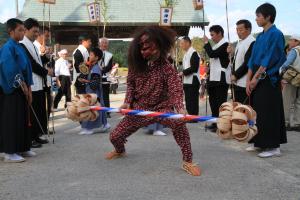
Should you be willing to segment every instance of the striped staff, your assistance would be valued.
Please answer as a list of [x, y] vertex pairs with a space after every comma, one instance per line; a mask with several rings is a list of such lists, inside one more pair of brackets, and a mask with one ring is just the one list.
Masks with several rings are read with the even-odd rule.
[[116, 108], [112, 108], [97, 106], [91, 106], [90, 109], [94, 111], [101, 111], [113, 113], [120, 113], [124, 115], [133, 115], [149, 117], [154, 117], [166, 119], [178, 119], [186, 121], [206, 122], [216, 123], [217, 118], [209, 116], [202, 116], [188, 115], [172, 113], [160, 112], [146, 111], [140, 110], [122, 109]]

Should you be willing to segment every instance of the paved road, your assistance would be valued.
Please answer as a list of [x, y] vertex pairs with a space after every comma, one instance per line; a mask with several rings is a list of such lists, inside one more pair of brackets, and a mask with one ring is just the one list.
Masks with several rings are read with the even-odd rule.
[[[103, 200], [219, 200], [300, 200], [300, 133], [288, 132], [289, 143], [282, 147], [283, 156], [278, 158], [260, 159], [253, 153], [244, 152], [246, 145], [230, 141], [223, 141], [217, 138], [215, 134], [204, 131], [203, 124], [188, 124], [190, 132], [194, 154], [194, 159], [201, 167], [204, 174], [200, 177], [192, 177], [180, 170], [181, 158], [179, 150], [171, 134], [165, 137], [157, 137], [145, 134], [142, 129], [131, 137], [127, 144], [128, 156], [119, 160], [107, 161], [103, 159], [104, 153], [112, 149], [107, 133], [88, 136], [80, 136], [76, 134], [80, 131], [78, 124], [65, 119], [62, 112], [58, 112], [55, 120], [56, 128], [55, 144], [44, 145], [43, 149], [37, 149], [38, 156], [20, 164], [8, 164], [0, 161], [0, 200], [7, 200]], [[112, 96], [112, 108], [120, 105], [125, 93]], [[110, 122], [114, 127], [120, 119], [120, 115], [113, 114]], [[204, 114], [204, 102], [202, 102], [201, 111]]]

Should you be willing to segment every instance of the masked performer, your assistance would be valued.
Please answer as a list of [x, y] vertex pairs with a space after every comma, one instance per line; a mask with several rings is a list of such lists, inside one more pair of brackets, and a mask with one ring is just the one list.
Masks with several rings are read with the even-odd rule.
[[[174, 44], [175, 36], [171, 31], [157, 27], [146, 27], [136, 35], [130, 46], [129, 53], [129, 71], [127, 81], [127, 89], [125, 101], [121, 108], [126, 109], [146, 110], [162, 112], [172, 112], [176, 111], [183, 114], [185, 111], [183, 104], [183, 90], [180, 78], [171, 63], [167, 60], [167, 56]], [[126, 138], [138, 130], [139, 128], [144, 127], [156, 122], [171, 128], [175, 139], [177, 143], [180, 147], [183, 155], [183, 163], [182, 168], [191, 175], [200, 176], [200, 169], [196, 164], [192, 163], [192, 153], [189, 133], [184, 121], [168, 119], [149, 118], [138, 116], [126, 116], [110, 134], [110, 139], [115, 149], [106, 154], [106, 159], [110, 160], [116, 158], [121, 157], [125, 155], [125, 146]]]

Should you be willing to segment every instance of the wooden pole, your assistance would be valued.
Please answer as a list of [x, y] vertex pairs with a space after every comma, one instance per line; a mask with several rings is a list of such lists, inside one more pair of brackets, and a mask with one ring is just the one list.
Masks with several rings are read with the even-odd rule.
[[18, 16], [19, 12], [19, 7], [18, 0], [15, 0], [16, 10], [16, 18]]

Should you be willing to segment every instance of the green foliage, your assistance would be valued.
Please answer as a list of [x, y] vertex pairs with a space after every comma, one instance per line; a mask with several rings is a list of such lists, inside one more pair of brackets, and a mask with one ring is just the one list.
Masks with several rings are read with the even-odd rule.
[[[192, 39], [192, 43], [193, 49], [194, 47], [196, 51], [202, 56], [204, 55], [204, 47], [203, 49], [204, 44], [202, 38], [199, 37], [195, 37]], [[180, 62], [183, 60], [184, 52], [179, 46], [179, 41], [176, 46], [179, 50], [177, 61]]]
[[127, 57], [128, 50], [130, 42], [120, 41], [110, 41], [110, 52], [114, 53], [113, 54], [113, 62], [119, 63], [120, 67], [126, 67], [128, 66]]
[[181, 0], [164, 0], [159, 4], [163, 7], [172, 7], [176, 6], [179, 2]]
[[9, 37], [6, 31], [6, 28], [4, 24], [0, 23], [0, 47], [6, 42]]

